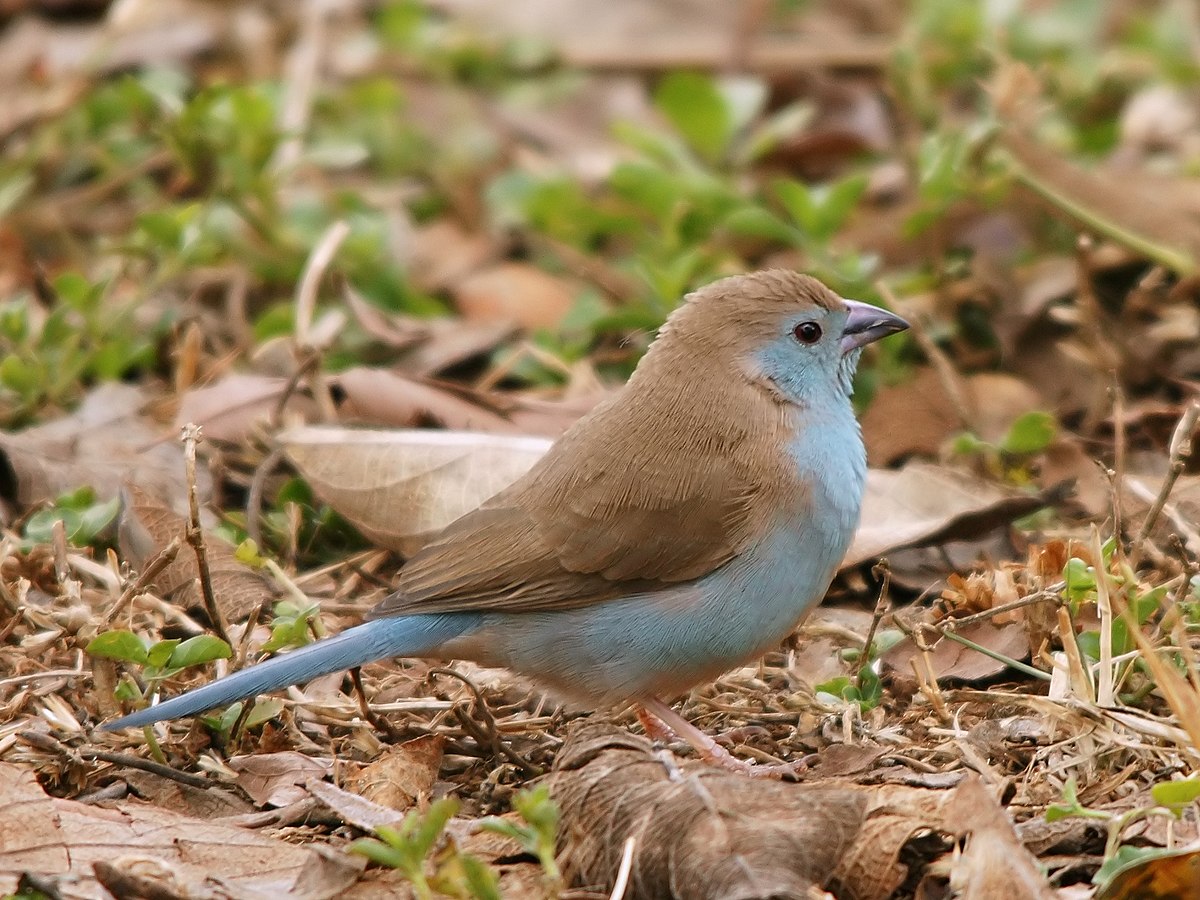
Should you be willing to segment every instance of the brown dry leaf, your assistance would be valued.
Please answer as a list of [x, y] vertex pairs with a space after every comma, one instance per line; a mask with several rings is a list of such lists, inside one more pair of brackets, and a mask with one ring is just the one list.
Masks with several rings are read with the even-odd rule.
[[507, 323], [469, 322], [456, 318], [430, 319], [384, 312], [348, 287], [344, 292], [346, 303], [358, 323], [369, 336], [394, 349], [407, 350], [402, 367], [408, 372], [422, 376], [431, 376], [453, 366], [489, 352], [517, 333], [517, 328]]
[[1056, 895], [1047, 882], [1037, 861], [1020, 842], [1009, 819], [1000, 805], [976, 777], [964, 781], [953, 793], [953, 799], [944, 810], [946, 828], [958, 835], [969, 835], [964, 851], [955, 857], [950, 871], [950, 883], [957, 896], [968, 898], [1004, 897], [1013, 900], [1052, 900]]
[[121, 777], [133, 790], [137, 797], [164, 808], [203, 819], [223, 818], [254, 812], [254, 806], [238, 795], [230, 791], [203, 789], [156, 774], [130, 768], [121, 771]]
[[468, 321], [514, 323], [527, 330], [550, 329], [557, 327], [570, 310], [578, 290], [566, 281], [528, 264], [519, 262], [504, 262], [457, 281], [450, 290], [456, 307]]
[[[948, 638], [942, 637], [928, 654], [935, 677], [940, 681], [950, 679], [970, 682], [992, 678], [1006, 670], [1006, 664]], [[956, 630], [957, 634], [996, 653], [1019, 661], [1028, 658], [1030, 652], [1026, 629], [1020, 621], [1012, 621], [998, 626], [990, 621], [982, 621]], [[911, 661], [915, 661], [921, 652], [911, 640], [905, 640], [895, 645], [881, 656], [884, 666], [904, 679], [912, 676]]]
[[499, 257], [501, 248], [485, 234], [467, 231], [449, 219], [444, 218], [416, 230], [409, 245], [407, 262], [409, 273], [418, 288], [431, 293], [438, 293], [446, 290]]
[[373, 761], [344, 778], [344, 787], [375, 803], [402, 813], [429, 794], [438, 776], [444, 751], [445, 739], [442, 735], [425, 735], [404, 743], [386, 748]]
[[471, 510], [521, 476], [543, 455], [552, 442], [539, 438], [440, 431], [403, 431], [395, 432], [303, 427], [281, 434], [279, 443], [312, 487], [313, 492], [380, 545], [411, 554], [425, 538]]
[[255, 803], [261, 806], [283, 807], [309, 796], [309, 790], [304, 786], [312, 779], [323, 779], [333, 770], [333, 761], [311, 757], [295, 751], [282, 751], [232, 757], [228, 761], [229, 767], [238, 773], [237, 783]]
[[515, 431], [514, 426], [494, 409], [464, 397], [465, 391], [454, 391], [410, 378], [390, 370], [359, 367], [342, 372], [330, 381], [330, 385], [340, 390], [344, 396], [338, 410], [344, 421], [395, 427], [438, 426], [449, 429], [486, 431], [508, 433]]
[[860, 526], [842, 568], [874, 560], [896, 549], [976, 537], [1046, 504], [1042, 497], [999, 487], [953, 469], [921, 462], [912, 462], [899, 470], [870, 470], [868, 476]]
[[[118, 523], [118, 541], [122, 557], [136, 570], [141, 570], [176, 537], [184, 538], [188, 521], [135, 486], [126, 486], [122, 491], [122, 508]], [[218, 606], [228, 621], [237, 622], [256, 614], [263, 604], [276, 596], [276, 588], [261, 573], [237, 560], [235, 548], [213, 534], [205, 532], [205, 541], [211, 582]], [[160, 572], [150, 586], [162, 598], [190, 610], [201, 610], [204, 606], [198, 577], [199, 571], [196, 557], [190, 545], [185, 542], [173, 561]]]
[[339, 896], [357, 880], [365, 861], [340, 853], [328, 853], [266, 837], [260, 833], [188, 816], [140, 802], [120, 802], [104, 807], [51, 797], [45, 794], [30, 769], [0, 762], [0, 893], [14, 892], [21, 874], [32, 873], [62, 887], [66, 896], [108, 900], [113, 895], [96, 881], [100, 873], [110, 885], [122, 876], [141, 878], [162, 891], [158, 896], [284, 897], [311, 900]]
[[969, 410], [970, 422], [963, 423], [941, 379], [932, 367], [924, 367], [910, 380], [880, 389], [862, 418], [862, 427], [869, 458], [874, 465], [886, 466], [911, 455], [935, 456], [952, 436], [970, 430], [985, 441], [998, 442], [1020, 416], [1043, 406], [1038, 392], [1021, 380], [1005, 373], [979, 373], [963, 379], [962, 387]]
[[[891, 896], [907, 876], [913, 855], [900, 856], [913, 836], [931, 831], [978, 837], [981, 824], [961, 812], [980, 803], [978, 782], [968, 778], [952, 790], [932, 790], [895, 785], [864, 787], [848, 784], [791, 784], [736, 775], [699, 762], [664, 762], [646, 740], [607, 725], [588, 723], [574, 730], [557, 758], [550, 788], [560, 807], [567, 849], [563, 861], [576, 882], [606, 888], [614, 883], [629, 837], [634, 837], [629, 896], [709, 898], [780, 896], [822, 898], [824, 891], [861, 900], [879, 900]], [[963, 895], [1039, 898], [1050, 896], [1043, 877], [1026, 878], [1030, 861], [995, 802], [987, 796], [982, 815], [987, 839], [998, 841], [1006, 853], [1018, 855], [1012, 893]], [[974, 878], [984, 865], [964, 864]], [[979, 850], [987, 863], [991, 860], [986, 847]]]
[[[189, 389], [183, 394], [175, 420], [177, 428], [189, 423], [201, 426], [206, 439], [230, 443], [240, 443], [257, 428], [265, 427], [271, 420], [288, 383], [286, 378], [247, 373], [231, 373], [210, 384]], [[311, 417], [316, 405], [304, 394], [294, 391], [288, 400], [287, 409], [298, 412], [306, 418]]]
[[[164, 439], [164, 430], [139, 414], [147, 402], [147, 395], [137, 387], [121, 383], [106, 383], [92, 390], [71, 415], [16, 433], [0, 433], [0, 460], [13, 472], [15, 483], [3, 499], [23, 508], [87, 484], [101, 500], [116, 497], [123, 481], [132, 480], [148, 495], [182, 509], [186, 491], [182, 450], [174, 439]], [[198, 473], [200, 495], [204, 496], [209, 492], [209, 480], [206, 473]]]
[[401, 819], [401, 815], [392, 808], [378, 804], [363, 797], [317, 778], [311, 778], [306, 784], [308, 792], [332, 810], [343, 822], [365, 831], [370, 832], [382, 825], [396, 825]]

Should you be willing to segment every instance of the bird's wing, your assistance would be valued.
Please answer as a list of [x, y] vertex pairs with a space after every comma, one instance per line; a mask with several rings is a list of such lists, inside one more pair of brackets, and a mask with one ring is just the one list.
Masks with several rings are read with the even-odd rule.
[[719, 430], [713, 427], [714, 410], [664, 409], [660, 415], [633, 412], [627, 404], [599, 410], [562, 438], [525, 477], [480, 508], [451, 524], [401, 570], [397, 591], [372, 611], [373, 616], [452, 611], [530, 611], [579, 607], [701, 577], [727, 563], [768, 526], [763, 512], [777, 507], [779, 498], [768, 495], [790, 480], [775, 468], [777, 455], [761, 452], [762, 429], [748, 429], [745, 422]]

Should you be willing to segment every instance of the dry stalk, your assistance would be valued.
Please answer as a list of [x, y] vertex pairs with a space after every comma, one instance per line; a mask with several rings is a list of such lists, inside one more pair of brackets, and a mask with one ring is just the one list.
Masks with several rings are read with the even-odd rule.
[[230, 637], [226, 623], [216, 601], [200, 517], [196, 472], [196, 448], [201, 436], [201, 428], [193, 423], [189, 423], [182, 427], [181, 435], [185, 451], [185, 472], [188, 490], [189, 516], [186, 536], [196, 555], [201, 592], [206, 612], [217, 635], [232, 648], [234, 644]]
[[1059, 634], [1068, 662], [1070, 677], [1076, 696], [1091, 704], [1095, 702], [1094, 687], [1083, 663], [1082, 654], [1078, 646], [1073, 623], [1069, 611], [1064, 607], [1060, 607], [1058, 611]]
[[1140, 561], [1143, 549], [1148, 537], [1162, 512], [1177, 481], [1193, 451], [1192, 437], [1200, 417], [1200, 401], [1193, 400], [1181, 416], [1172, 435], [1169, 447], [1169, 468], [1158, 493], [1140, 528], [1130, 553], [1129, 563], [1131, 568], [1135, 568]]
[[177, 536], [153, 557], [136, 579], [126, 587], [106, 613], [101, 617], [97, 630], [104, 630], [124, 609], [140, 593], [166, 568], [173, 563], [182, 545], [182, 539]]
[[1100, 624], [1099, 668], [1097, 682], [1097, 702], [1102, 706], [1114, 706], [1114, 665], [1112, 655], [1113, 615], [1110, 593], [1109, 574], [1104, 568], [1103, 563], [1104, 556], [1098, 529], [1094, 523], [1091, 528], [1091, 550], [1096, 561], [1097, 607]]

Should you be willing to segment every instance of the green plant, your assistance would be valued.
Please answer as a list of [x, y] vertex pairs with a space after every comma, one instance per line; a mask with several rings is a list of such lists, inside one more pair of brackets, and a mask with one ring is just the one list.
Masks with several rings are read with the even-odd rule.
[[66, 540], [74, 546], [88, 546], [96, 544], [108, 533], [118, 514], [120, 506], [119, 498], [99, 502], [92, 487], [82, 487], [72, 492], [60, 495], [51, 506], [37, 511], [26, 520], [23, 530], [23, 546], [27, 549], [37, 544], [52, 543], [55, 522], [62, 521]]
[[513, 807], [525, 824], [520, 825], [498, 817], [489, 817], [480, 821], [479, 827], [508, 837], [518, 842], [523, 849], [537, 858], [543, 870], [548, 887], [554, 889], [561, 887], [562, 877], [555, 857], [558, 834], [559, 811], [544, 784], [534, 788], [518, 792], [513, 798]]
[[[128, 630], [117, 629], [99, 633], [87, 644], [86, 652], [93, 657], [118, 661], [142, 667], [142, 677], [146, 684], [145, 690], [132, 678], [126, 674], [118, 684], [114, 693], [117, 699], [144, 706], [157, 691], [162, 682], [188, 668], [231, 657], [231, 649], [226, 642], [212, 635], [202, 634], [185, 640], [169, 639], [154, 642]], [[152, 752], [159, 761], [165, 761], [150, 726], [145, 726], [144, 733]]]
[[1121, 837], [1132, 824], [1147, 818], [1159, 816], [1180, 820], [1186, 810], [1200, 800], [1200, 777], [1161, 782], [1152, 786], [1150, 792], [1151, 803], [1140, 805], [1121, 814], [1086, 807], [1079, 801], [1076, 780], [1071, 776], [1063, 786], [1062, 801], [1047, 808], [1044, 816], [1049, 823], [1070, 817], [1086, 818], [1105, 823], [1108, 833], [1103, 864], [1093, 877], [1093, 883], [1102, 888], [1115, 878], [1117, 874], [1133, 865], [1155, 858], [1172, 855], [1173, 851], [1152, 847], [1139, 847], [1121, 843]]
[[494, 873], [477, 858], [459, 851], [453, 841], [447, 841], [443, 852], [434, 853], [442, 841], [446, 826], [457, 810], [459, 804], [452, 798], [444, 798], [431, 803], [423, 816], [415, 810], [409, 811], [398, 827], [380, 826], [375, 829], [377, 838], [363, 838], [351, 844], [348, 851], [365, 856], [373, 862], [399, 870], [409, 882], [418, 900], [431, 900], [436, 893], [456, 897], [471, 897], [480, 900], [500, 900], [498, 881]]
[[44, 289], [49, 308], [45, 309], [30, 295], [21, 293], [0, 303], [0, 409], [5, 425], [24, 423], [46, 407], [68, 406], [81, 396], [83, 387], [94, 382], [120, 379], [155, 362], [155, 338], [167, 328], [165, 319], [146, 327], [135, 327], [136, 299], [119, 296], [114, 278], [92, 282], [77, 273], [66, 272], [58, 276]]
[[1030, 465], [1035, 458], [1049, 447], [1058, 434], [1058, 424], [1054, 416], [1047, 412], [1033, 411], [1020, 416], [998, 442], [993, 443], [982, 439], [970, 432], [965, 432], [954, 438], [953, 451], [962, 456], [973, 456], [980, 460], [992, 476], [1021, 484], [1029, 484], [1033, 478]]

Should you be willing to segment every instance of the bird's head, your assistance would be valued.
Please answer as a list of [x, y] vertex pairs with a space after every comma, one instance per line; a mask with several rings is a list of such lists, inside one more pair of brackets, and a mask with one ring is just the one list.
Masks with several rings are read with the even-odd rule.
[[886, 310], [858, 301], [844, 299], [811, 276], [779, 269], [722, 279], [695, 291], [672, 315], [662, 331], [663, 340], [709, 371], [750, 378], [786, 401], [806, 406], [830, 395], [847, 397], [863, 346], [909, 327], [906, 321]]

